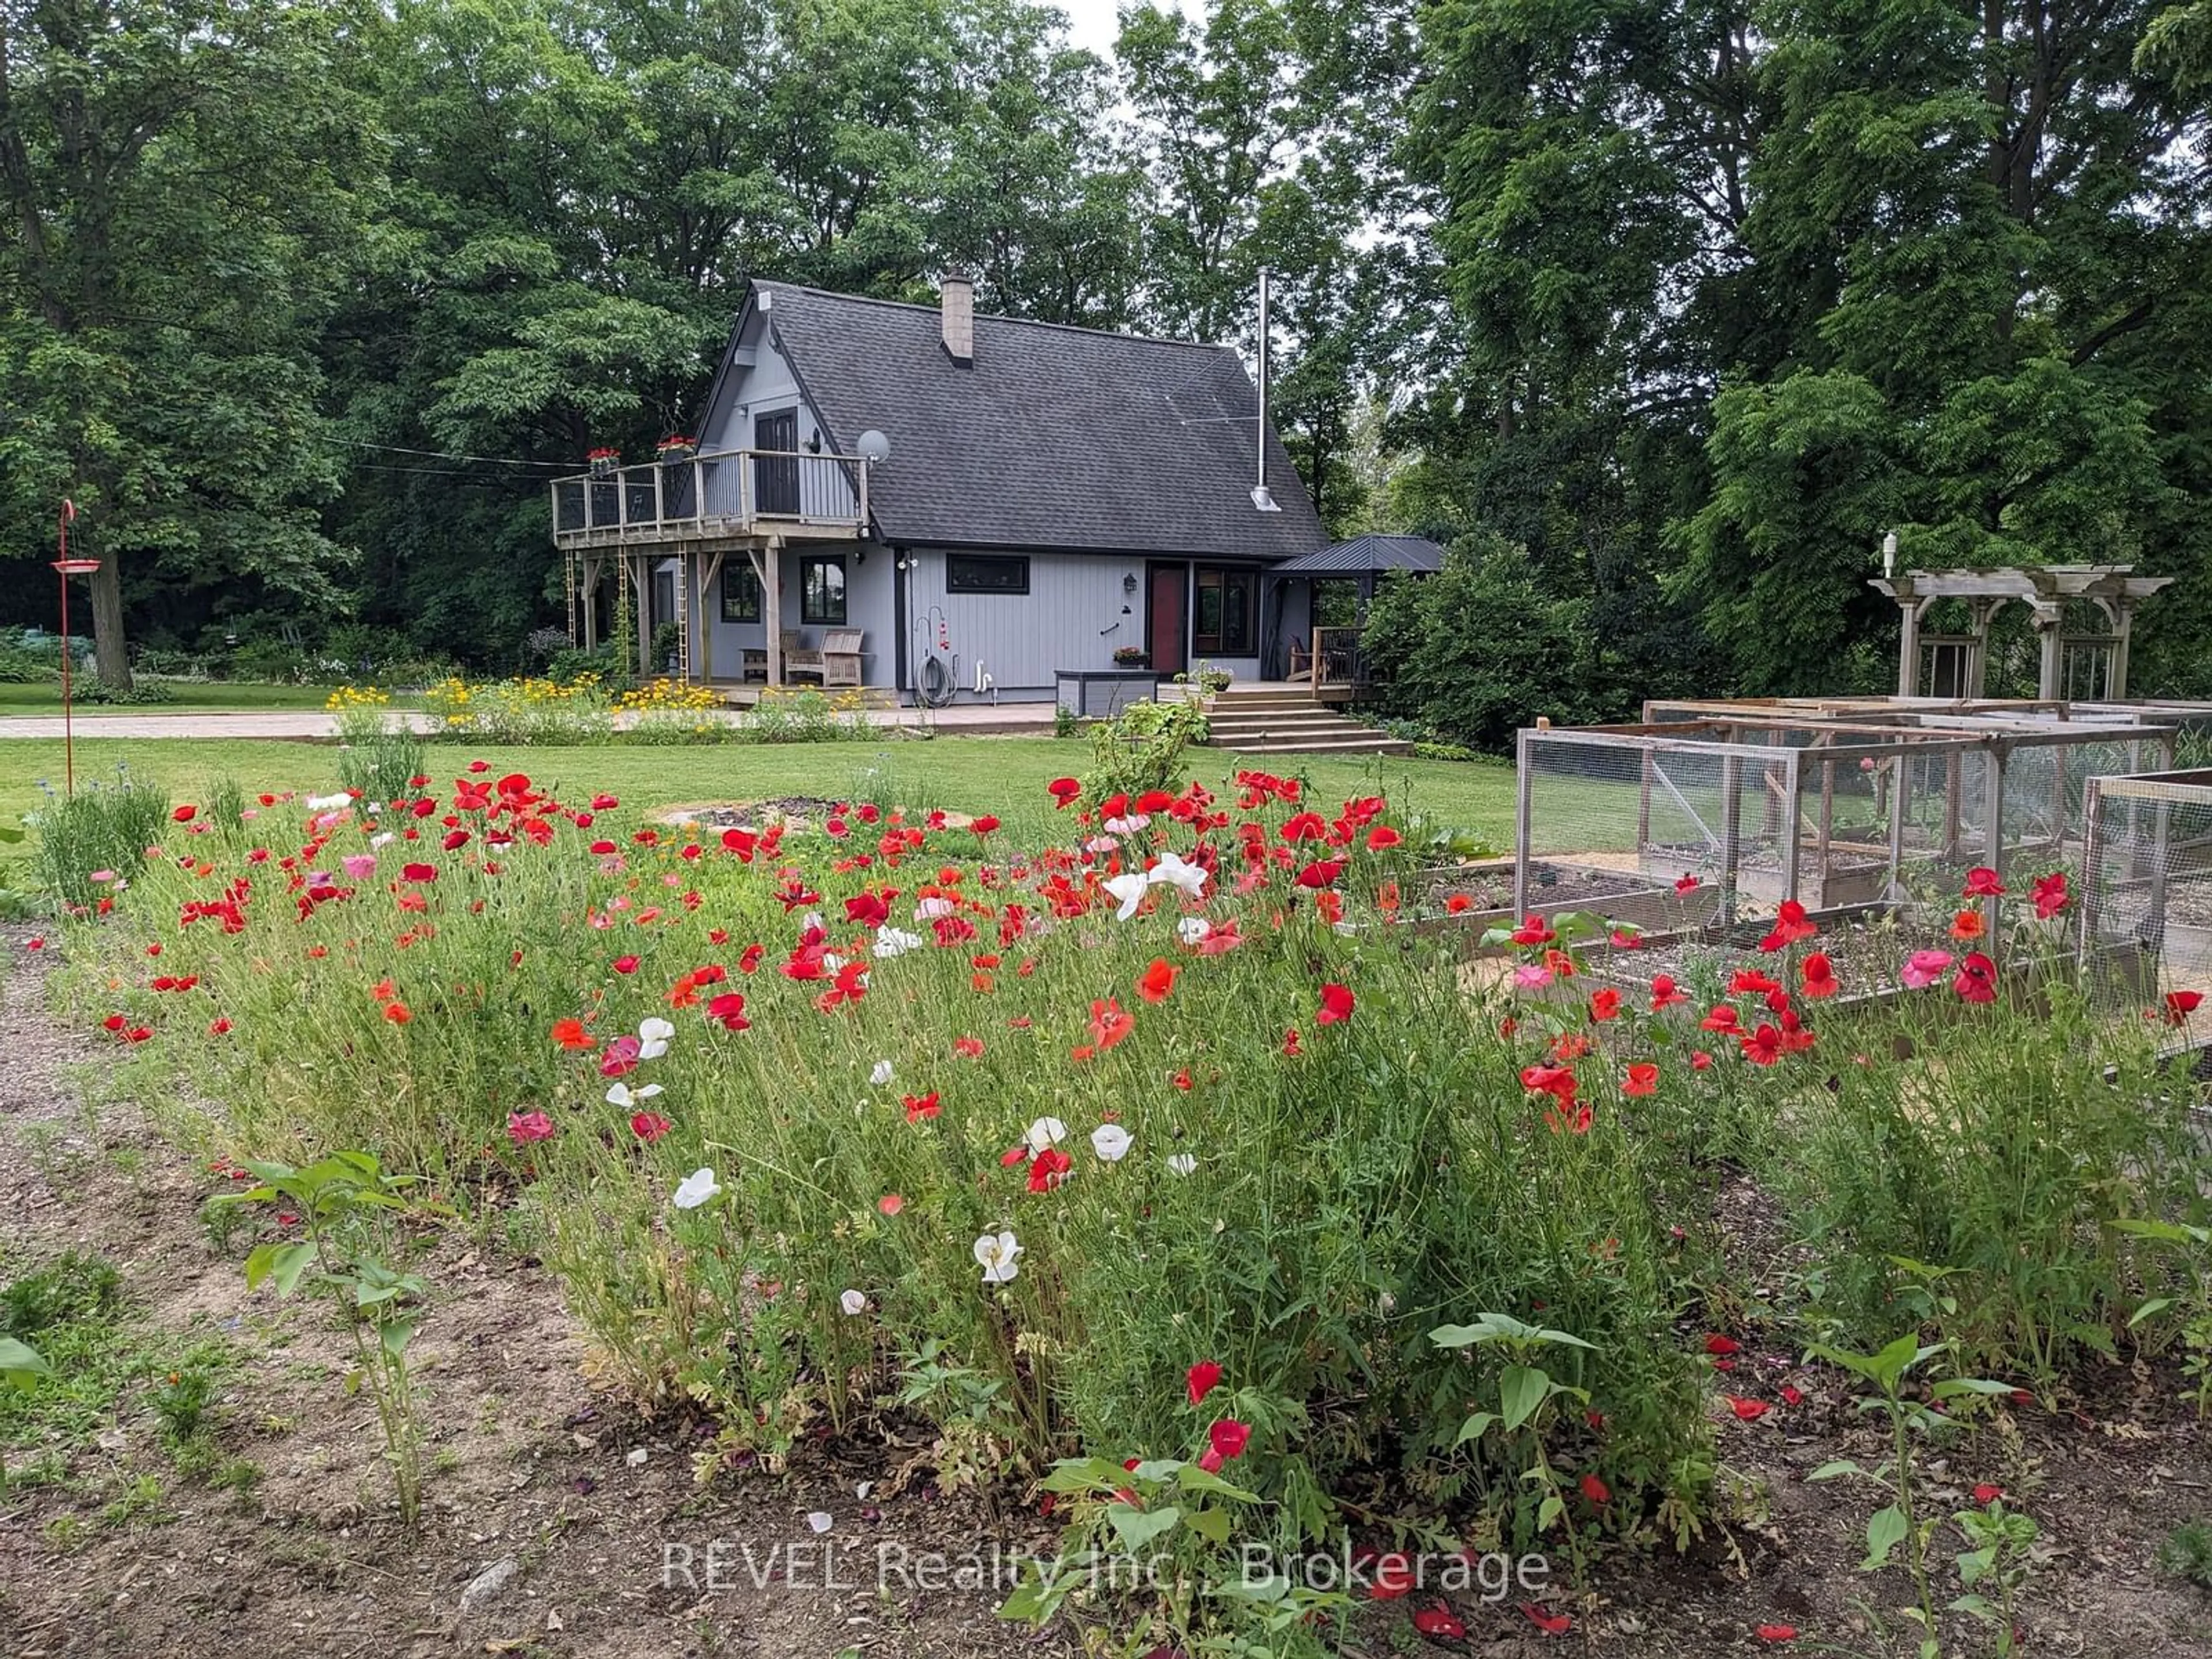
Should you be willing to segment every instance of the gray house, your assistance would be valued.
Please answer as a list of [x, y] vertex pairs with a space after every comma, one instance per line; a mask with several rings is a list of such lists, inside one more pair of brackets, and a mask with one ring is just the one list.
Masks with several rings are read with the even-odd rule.
[[603, 459], [595, 471], [552, 486], [554, 538], [567, 562], [572, 635], [596, 644], [628, 589], [641, 660], [657, 624], [678, 625], [677, 672], [746, 700], [761, 686], [799, 680], [864, 688], [899, 701], [1065, 699], [1080, 708], [1112, 675], [1166, 678], [1205, 662], [1249, 682], [1285, 672], [1289, 640], [1306, 631], [1303, 585], [1267, 581], [1269, 569], [1322, 551], [1328, 539], [1238, 356], [1228, 349], [974, 314], [972, 283], [951, 277], [937, 307], [884, 302], [763, 281], [751, 285], [699, 422], [696, 449], [625, 467]]

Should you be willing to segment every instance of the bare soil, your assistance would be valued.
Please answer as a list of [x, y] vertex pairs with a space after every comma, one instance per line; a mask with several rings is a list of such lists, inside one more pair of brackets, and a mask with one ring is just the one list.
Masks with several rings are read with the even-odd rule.
[[[544, 1270], [463, 1235], [447, 1240], [421, 1267], [434, 1291], [419, 1352], [434, 1464], [421, 1528], [403, 1529], [390, 1503], [372, 1407], [342, 1389], [348, 1345], [321, 1310], [246, 1297], [234, 1253], [216, 1253], [198, 1210], [223, 1179], [173, 1146], [102, 1081], [119, 1048], [58, 1023], [45, 1003], [46, 957], [24, 951], [22, 930], [0, 930], [9, 968], [0, 1017], [0, 1280], [73, 1248], [102, 1254], [123, 1273], [125, 1319], [153, 1341], [215, 1334], [237, 1352], [213, 1414], [221, 1453], [257, 1463], [263, 1478], [242, 1495], [179, 1474], [139, 1389], [63, 1459], [65, 1478], [0, 1495], [0, 1655], [31, 1656], [557, 1655], [992, 1659], [1076, 1653], [1073, 1633], [1009, 1626], [993, 1615], [1002, 1589], [973, 1581], [921, 1589], [911, 1571], [878, 1593], [878, 1559], [1046, 1547], [1050, 1533], [1026, 1492], [939, 1496], [921, 1481], [885, 1496], [888, 1449], [817, 1450], [782, 1476], [756, 1470], [699, 1486], [692, 1471], [704, 1429], [645, 1417], [592, 1385], [585, 1344]], [[1546, 1593], [1572, 1629], [1547, 1638], [1508, 1600], [1420, 1592], [1369, 1607], [1347, 1650], [1361, 1654], [1908, 1652], [1901, 1575], [1856, 1573], [1871, 1494], [1804, 1479], [1833, 1456], [1878, 1459], [1882, 1448], [1836, 1382], [1748, 1342], [1727, 1388], [1770, 1400], [1793, 1382], [1804, 1403], [1720, 1429], [1724, 1498], [1686, 1552], [1602, 1552], [1584, 1591]], [[2029, 1655], [2212, 1656], [2212, 1597], [2154, 1571], [2157, 1543], [2181, 1520], [2212, 1515], [2212, 1437], [2174, 1403], [2174, 1374], [2112, 1366], [2087, 1378], [2060, 1412], [2021, 1407], [1925, 1468], [1929, 1502], [1960, 1508], [1977, 1481], [2002, 1483], [2044, 1528], [2020, 1622]], [[1765, 1199], [1747, 1182], [1723, 1182], [1717, 1197], [1754, 1281], [1770, 1276], [1784, 1234]], [[1463, 1641], [1418, 1636], [1410, 1615], [1444, 1604], [1466, 1625]], [[498, 1562], [516, 1564], [511, 1583], [463, 1614], [463, 1590]], [[142, 1475], [160, 1482], [160, 1500], [121, 1518], [102, 1513]], [[1752, 1632], [1778, 1623], [1802, 1632], [1794, 1646], [1770, 1649]], [[694, 1582], [665, 1571], [690, 1547]], [[14, 1447], [12, 1469], [36, 1462], [38, 1448]], [[1993, 1652], [1983, 1636], [1946, 1652]]]

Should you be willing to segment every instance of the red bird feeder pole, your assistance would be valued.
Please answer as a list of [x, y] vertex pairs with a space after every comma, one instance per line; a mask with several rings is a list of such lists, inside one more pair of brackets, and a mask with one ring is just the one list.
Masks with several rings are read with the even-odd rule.
[[99, 560], [69, 557], [68, 531], [77, 514], [72, 500], [64, 499], [59, 516], [59, 556], [52, 565], [58, 574], [60, 592], [62, 699], [64, 707], [64, 734], [65, 796], [73, 796], [73, 743], [71, 680], [72, 649], [69, 623], [68, 582], [70, 575], [94, 574], [100, 568]]

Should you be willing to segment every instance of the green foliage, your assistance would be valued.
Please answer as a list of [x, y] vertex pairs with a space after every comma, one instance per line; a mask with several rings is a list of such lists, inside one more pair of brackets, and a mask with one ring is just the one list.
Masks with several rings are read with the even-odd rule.
[[349, 791], [359, 791], [361, 799], [377, 804], [411, 799], [416, 793], [410, 781], [424, 774], [428, 763], [423, 738], [403, 723], [357, 738], [339, 752], [337, 770], [341, 784]]
[[1203, 707], [1195, 701], [1178, 699], [1161, 703], [1141, 699], [1126, 705], [1112, 720], [1096, 725], [1091, 732], [1092, 765], [1082, 779], [1084, 800], [1094, 806], [1116, 795], [1132, 796], [1169, 788], [1181, 775], [1182, 757], [1192, 744], [1203, 742], [1210, 728]]
[[298, 1236], [256, 1244], [245, 1261], [248, 1292], [268, 1282], [283, 1297], [302, 1288], [333, 1301], [356, 1343], [356, 1368], [346, 1381], [348, 1393], [366, 1385], [375, 1402], [403, 1521], [412, 1528], [420, 1513], [422, 1440], [407, 1349], [421, 1322], [428, 1288], [418, 1276], [389, 1264], [404, 1241], [393, 1224], [401, 1218], [428, 1218], [441, 1212], [434, 1206], [410, 1201], [407, 1194], [417, 1178], [387, 1174], [370, 1152], [340, 1152], [304, 1166], [249, 1161], [246, 1165], [261, 1184], [223, 1197], [234, 1204], [283, 1204], [297, 1214]]
[[[119, 765], [114, 781], [89, 781], [73, 797], [49, 793], [42, 805], [25, 819], [35, 836], [31, 866], [40, 885], [59, 902], [87, 908], [113, 891], [112, 879], [135, 875], [149, 847], [157, 845], [168, 826], [168, 795], [153, 782], [135, 779]], [[94, 876], [105, 872], [111, 879], [95, 883]]]
[[0, 644], [0, 684], [37, 684], [58, 683], [59, 674], [58, 664], [52, 653], [35, 652], [13, 644]]
[[2207, 1592], [2212, 1592], [2212, 1521], [2200, 1519], [2187, 1521], [2176, 1527], [2160, 1544], [2156, 1559], [2160, 1570]]
[[112, 1311], [119, 1297], [120, 1279], [113, 1266], [103, 1259], [71, 1250], [45, 1267], [15, 1279], [0, 1291], [0, 1334], [28, 1340], [67, 1322], [91, 1320]]
[[1544, 714], [1560, 724], [1575, 723], [1594, 712], [1604, 695], [1594, 678], [1596, 662], [1586, 629], [1587, 605], [1582, 600], [1555, 598], [1540, 590], [1524, 552], [1491, 536], [1467, 538], [1449, 550], [1443, 569], [1428, 578], [1388, 580], [1371, 605], [1363, 647], [1382, 688], [1382, 707], [1391, 715], [1416, 720], [1458, 743], [1494, 751], [1510, 750], [1514, 731]]
[[162, 705], [177, 701], [177, 694], [168, 684], [149, 678], [137, 678], [127, 685], [117, 686], [98, 678], [88, 677], [76, 680], [71, 688], [74, 700], [83, 703], [120, 707]]
[[1966, 1364], [2052, 1380], [2083, 1350], [2111, 1354], [2135, 1307], [2124, 1288], [2138, 1273], [2154, 1285], [2186, 1285], [2196, 1270], [2184, 1254], [2148, 1245], [2130, 1249], [2124, 1218], [2202, 1212], [2191, 1132], [2169, 1090], [2158, 1085], [2151, 1039], [2100, 1022], [2076, 994], [2054, 988], [2047, 1016], [1999, 1030], [1908, 1024], [1900, 1033], [1909, 1048], [1942, 1054], [1942, 1063], [1919, 1073], [1896, 1067], [1843, 1066], [1827, 1109], [1811, 1111], [1766, 1158], [1820, 1262], [1814, 1287], [1820, 1311], [1862, 1335], [1894, 1321], [1900, 1305], [1944, 1335]]

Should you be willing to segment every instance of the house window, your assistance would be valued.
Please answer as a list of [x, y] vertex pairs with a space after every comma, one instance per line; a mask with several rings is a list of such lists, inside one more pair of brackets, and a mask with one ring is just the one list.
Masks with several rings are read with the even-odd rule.
[[994, 556], [957, 555], [948, 556], [945, 586], [948, 593], [1026, 595], [1030, 591], [1030, 562], [1027, 556]]
[[1193, 649], [1200, 655], [1246, 656], [1255, 654], [1258, 608], [1258, 573], [1254, 570], [1200, 566], [1195, 571], [1195, 609], [1193, 630]]
[[847, 623], [846, 570], [842, 556], [810, 556], [800, 558], [799, 566], [801, 595], [800, 619], [804, 623], [841, 624]]
[[763, 598], [761, 582], [749, 559], [740, 558], [725, 561], [720, 572], [721, 621], [731, 623], [760, 623], [763, 617]]

